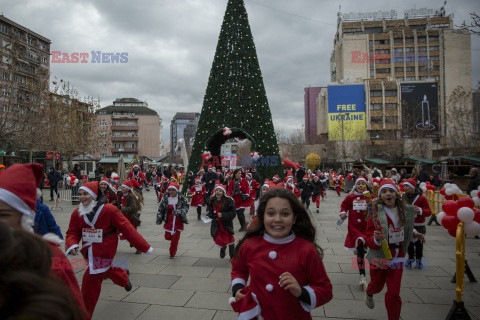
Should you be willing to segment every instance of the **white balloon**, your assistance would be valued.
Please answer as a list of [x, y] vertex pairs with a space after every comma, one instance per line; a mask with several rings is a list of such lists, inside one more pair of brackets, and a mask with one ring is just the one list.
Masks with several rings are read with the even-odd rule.
[[449, 183], [445, 183], [444, 186], [445, 190], [446, 189], [449, 187], [450, 187], [451, 184]]
[[474, 197], [473, 199], [475, 206], [479, 207], [480, 205], [480, 198], [478, 197]]
[[480, 224], [474, 221], [472, 221], [470, 222], [465, 224], [464, 227], [464, 233], [470, 236], [475, 236], [480, 234]]
[[453, 195], [454, 193], [454, 192], [453, 188], [449, 188], [445, 189], [445, 194], [449, 196]]
[[460, 207], [462, 208], [458, 209], [457, 214], [458, 219], [466, 223], [473, 221], [475, 214], [473, 210], [471, 208], [467, 207]]
[[436, 218], [439, 224], [441, 224], [442, 220], [446, 214], [443, 212], [441, 212], [437, 214]]
[[420, 187], [426, 186], [426, 183], [425, 182], [421, 182], [420, 185]]
[[457, 186], [454, 192], [454, 194], [461, 194], [462, 192], [462, 190]]
[[66, 180], [69, 182], [71, 181], [71, 177], [69, 175]]
[[476, 197], [477, 197], [478, 193], [478, 190], [472, 190], [470, 194], [470, 195], [472, 199]]
[[426, 186], [424, 186], [420, 188], [424, 191], [423, 192], [424, 194], [427, 190]]

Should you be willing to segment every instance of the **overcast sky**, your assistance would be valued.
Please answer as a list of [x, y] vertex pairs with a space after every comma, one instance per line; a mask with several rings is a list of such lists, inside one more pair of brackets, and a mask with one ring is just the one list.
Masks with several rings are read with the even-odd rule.
[[[168, 141], [170, 122], [175, 112], [200, 112], [226, 5], [228, 0], [91, 0], [73, 1], [51, 0], [0, 0], [0, 7], [4, 16], [52, 40], [51, 51], [74, 52], [128, 52], [128, 62], [124, 64], [97, 64], [87, 63], [69, 64], [51, 63], [51, 75], [69, 81], [78, 89], [80, 96], [100, 97], [101, 107], [110, 105], [115, 98], [132, 97], [148, 102], [149, 107], [157, 111], [163, 121], [162, 140]], [[439, 9], [444, 2], [428, 0], [382, 1], [374, 0], [356, 1], [352, 0], [332, 1], [312, 0], [245, 0], [246, 6], [271, 109], [275, 128], [294, 129], [304, 124], [304, 87], [328, 85], [329, 79], [329, 61], [336, 29], [336, 22], [339, 3], [343, 13], [397, 10], [398, 17], [403, 18], [404, 9], [425, 8]], [[453, 13], [456, 26], [469, 19], [469, 12], [480, 12], [480, 2], [476, 0], [448, 1], [446, 8], [447, 14]], [[480, 80], [480, 37], [472, 37], [472, 79], [475, 83]]]

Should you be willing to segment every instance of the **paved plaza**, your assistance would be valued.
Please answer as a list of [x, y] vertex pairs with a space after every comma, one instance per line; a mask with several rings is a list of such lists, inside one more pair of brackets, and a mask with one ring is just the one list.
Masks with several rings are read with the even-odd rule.
[[[219, 259], [219, 248], [214, 246], [210, 233], [210, 225], [197, 220], [195, 209], [190, 208], [188, 217], [190, 222], [182, 233], [177, 256], [174, 260], [169, 259], [169, 242], [164, 239], [163, 227], [155, 224], [155, 217], [158, 206], [154, 191], [145, 192], [145, 205], [141, 216], [142, 224], [138, 230], [154, 248], [153, 255], [138, 254], [125, 242], [120, 242], [116, 259], [128, 263], [133, 290], [129, 292], [107, 280], [103, 282], [102, 291], [93, 319], [136, 320], [164, 319], [173, 320], [211, 320], [238, 319], [227, 303], [231, 296], [229, 259]], [[340, 204], [346, 194], [338, 197], [334, 191], [328, 191], [327, 199], [321, 202], [320, 214], [315, 213], [311, 204], [319, 243], [325, 252], [324, 263], [333, 287], [333, 300], [324, 306], [315, 309], [312, 313], [313, 319], [387, 319], [384, 298], [385, 288], [382, 293], [374, 296], [376, 306], [372, 311], [365, 306], [363, 290], [358, 286], [358, 271], [352, 268], [352, 253], [346, 251], [343, 246], [347, 228], [347, 222], [340, 227], [336, 226]], [[426, 270], [405, 270], [402, 281], [401, 295], [403, 302], [401, 319], [445, 319], [455, 297], [455, 285], [450, 282], [455, 271], [455, 239], [449, 236], [442, 226], [427, 226], [427, 242], [424, 249]], [[471, 283], [466, 278], [463, 300], [473, 319], [480, 319], [480, 283]], [[474, 274], [480, 279], [480, 241], [469, 237], [466, 241], [466, 256]], [[68, 203], [61, 203], [60, 207], [52, 211], [65, 236], [73, 206]], [[80, 284], [84, 271], [80, 269], [75, 271]], [[238, 220], [234, 219], [236, 231], [239, 227]], [[239, 240], [243, 233], [237, 233], [235, 238]], [[43, 198], [48, 199], [46, 189]], [[51, 207], [52, 202], [44, 201]]]

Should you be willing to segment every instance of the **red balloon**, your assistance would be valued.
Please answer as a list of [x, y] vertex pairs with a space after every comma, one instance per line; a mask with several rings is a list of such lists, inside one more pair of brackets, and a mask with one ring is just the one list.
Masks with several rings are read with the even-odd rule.
[[440, 194], [444, 196], [445, 196], [445, 188], [443, 188], [440, 190]]
[[442, 211], [445, 212], [446, 215], [451, 216], [456, 216], [458, 208], [457, 202], [450, 200], [446, 200], [442, 205]]
[[446, 215], [442, 220], [442, 225], [448, 230], [452, 229], [456, 229], [457, 226], [460, 221], [456, 216]]
[[480, 209], [474, 209], [475, 216], [474, 217], [474, 221], [477, 221], [475, 222], [480, 223]]
[[465, 197], [461, 197], [457, 202], [458, 209], [459, 208], [464, 207], [468, 207], [472, 209], [474, 209], [475, 205], [473, 200], [468, 196], [463, 196]]
[[449, 234], [453, 237], [456, 237], [456, 229], [449, 229], [447, 230]]

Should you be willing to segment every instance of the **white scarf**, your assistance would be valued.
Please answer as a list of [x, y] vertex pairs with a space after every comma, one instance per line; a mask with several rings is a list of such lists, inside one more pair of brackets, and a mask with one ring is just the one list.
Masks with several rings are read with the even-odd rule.
[[78, 210], [80, 217], [81, 217], [91, 212], [97, 203], [97, 201], [91, 201], [89, 205], [85, 206], [84, 205], [80, 203], [78, 209]]

